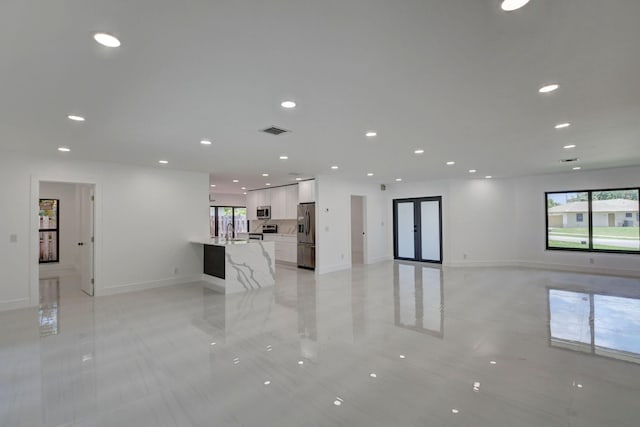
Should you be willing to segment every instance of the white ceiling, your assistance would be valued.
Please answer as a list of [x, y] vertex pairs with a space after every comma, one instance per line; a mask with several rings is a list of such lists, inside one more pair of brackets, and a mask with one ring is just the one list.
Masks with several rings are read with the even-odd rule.
[[[293, 182], [292, 172], [308, 177], [321, 173], [336, 173], [350, 179], [366, 179], [385, 184], [400, 176], [406, 181], [469, 176], [468, 169], [499, 177], [560, 172], [572, 168], [558, 160], [578, 156], [583, 170], [640, 164], [640, 0], [533, 0], [519, 12], [501, 12], [497, 0], [264, 0], [244, 1], [104, 0], [3, 0], [0, 6], [0, 149], [209, 172], [221, 192], [239, 192], [242, 185], [253, 188]], [[96, 44], [91, 37], [96, 30], [113, 33], [124, 43], [120, 49], [107, 49]], [[293, 131], [278, 138], [258, 131], [273, 124]], [[536, 90], [547, 82], [559, 82], [560, 90], [546, 96]], [[292, 98], [299, 104], [295, 110], [284, 110], [279, 103]], [[71, 122], [65, 117], [73, 112], [87, 117], [84, 123]], [[572, 122], [569, 129], [554, 130], [555, 123]], [[72, 148], [72, 153], [57, 153], [60, 144]], [[198, 144], [202, 137], [213, 140], [212, 147]], [[377, 138], [365, 138], [367, 129], [379, 132]], [[578, 144], [570, 154], [561, 148], [566, 144]], [[161, 157], [170, 161], [166, 167], [156, 164]], [[417, 147], [426, 150], [422, 156], [412, 154]]]

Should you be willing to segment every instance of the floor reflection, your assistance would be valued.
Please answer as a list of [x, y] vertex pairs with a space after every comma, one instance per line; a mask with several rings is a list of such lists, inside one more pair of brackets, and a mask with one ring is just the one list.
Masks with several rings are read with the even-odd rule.
[[442, 269], [429, 267], [419, 264], [395, 262], [394, 269], [394, 319], [395, 325], [401, 327], [442, 338], [444, 337], [444, 299]]
[[59, 278], [41, 279], [40, 282], [40, 300], [38, 314], [39, 320], [40, 336], [44, 337], [58, 334], [59, 330], [59, 321], [60, 282]]
[[582, 292], [559, 289], [548, 289], [549, 325], [550, 346], [562, 348], [636, 363], [640, 363], [640, 299], [589, 292]]

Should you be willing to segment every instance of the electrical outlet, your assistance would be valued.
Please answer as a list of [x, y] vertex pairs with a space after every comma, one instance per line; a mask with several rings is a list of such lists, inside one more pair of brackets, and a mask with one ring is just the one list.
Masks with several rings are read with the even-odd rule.
[[12, 243], [17, 243], [18, 238], [17, 234], [11, 234], [9, 237], [9, 242]]
[[590, 258], [589, 261], [590, 264], [594, 264], [594, 258]]
[[179, 271], [179, 269], [180, 268], [176, 267], [174, 269], [174, 275], [178, 275]]
[[463, 259], [467, 259], [467, 254], [465, 254], [467, 253], [463, 254]]
[[341, 254], [341, 259], [344, 259], [344, 254]]

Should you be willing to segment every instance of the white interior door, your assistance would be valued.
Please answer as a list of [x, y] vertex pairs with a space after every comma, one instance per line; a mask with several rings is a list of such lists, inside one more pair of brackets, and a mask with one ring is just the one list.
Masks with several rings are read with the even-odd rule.
[[80, 254], [81, 289], [90, 296], [94, 295], [94, 185], [81, 185], [80, 192], [80, 241], [78, 242]]

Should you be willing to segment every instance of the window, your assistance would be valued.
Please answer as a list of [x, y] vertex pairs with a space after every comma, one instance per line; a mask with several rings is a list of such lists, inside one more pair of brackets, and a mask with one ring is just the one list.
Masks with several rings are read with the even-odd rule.
[[246, 207], [212, 206], [210, 209], [210, 232], [212, 237], [225, 237], [233, 224], [233, 229], [237, 235], [239, 233], [248, 233], [248, 224], [246, 212]]
[[636, 188], [626, 189], [596, 190], [565, 192], [549, 192], [545, 194], [547, 215], [546, 248], [556, 250], [571, 250], [594, 251], [618, 253], [640, 253], [640, 206], [639, 198], [640, 190]]

